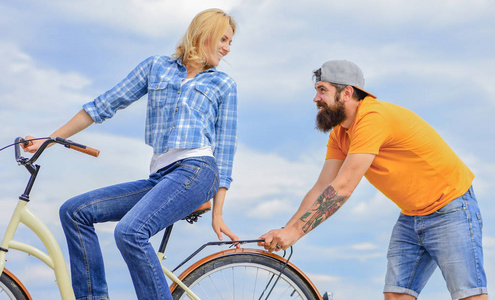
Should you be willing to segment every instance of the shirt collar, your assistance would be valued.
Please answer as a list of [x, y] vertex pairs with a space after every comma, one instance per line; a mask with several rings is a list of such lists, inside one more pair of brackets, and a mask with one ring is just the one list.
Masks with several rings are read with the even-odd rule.
[[[176, 64], [185, 68], [184, 64], [182, 63], [181, 59], [178, 59], [170, 58], [171, 60], [172, 61], [176, 63]], [[216, 67], [212, 67], [210, 68], [205, 70], [199, 73], [200, 75], [200, 73], [213, 72], [217, 72], [217, 68]]]

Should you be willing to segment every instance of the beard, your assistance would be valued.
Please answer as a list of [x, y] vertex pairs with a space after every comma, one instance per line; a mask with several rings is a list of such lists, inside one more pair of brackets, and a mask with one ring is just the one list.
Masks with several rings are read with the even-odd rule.
[[318, 113], [316, 117], [316, 128], [321, 131], [326, 133], [330, 131], [334, 127], [344, 121], [346, 118], [345, 106], [343, 101], [340, 101], [340, 93], [335, 95], [335, 104], [333, 108], [324, 103], [321, 106], [323, 107]]

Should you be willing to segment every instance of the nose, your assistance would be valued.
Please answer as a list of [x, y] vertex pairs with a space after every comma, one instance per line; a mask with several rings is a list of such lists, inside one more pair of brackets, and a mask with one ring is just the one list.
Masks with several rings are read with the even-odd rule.
[[322, 99], [321, 98], [317, 92], [313, 100], [316, 104], [318, 102]]
[[228, 54], [230, 51], [230, 44], [226, 43], [227, 44], [224, 44], [222, 48], [223, 48], [223, 49], [226, 53], [224, 54]]

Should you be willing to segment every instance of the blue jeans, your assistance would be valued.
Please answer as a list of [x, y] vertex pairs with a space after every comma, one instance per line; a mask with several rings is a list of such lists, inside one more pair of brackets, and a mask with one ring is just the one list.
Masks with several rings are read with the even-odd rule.
[[73, 289], [78, 300], [99, 300], [108, 299], [108, 292], [102, 256], [97, 236], [93, 224], [111, 221], [118, 221], [114, 234], [117, 245], [129, 269], [138, 299], [172, 299], [166, 280], [156, 253], [149, 241], [149, 238], [168, 226], [185, 217], [216, 194], [218, 187], [218, 169], [213, 157], [197, 157], [182, 160], [172, 164], [150, 175], [149, 179], [119, 184], [89, 192], [73, 198], [64, 203], [60, 209], [60, 218], [68, 242]]
[[419, 294], [436, 268], [439, 266], [453, 300], [487, 293], [487, 283], [483, 265], [482, 236], [482, 219], [473, 189], [471, 187], [464, 195], [453, 200], [445, 206], [432, 214], [424, 216], [408, 216], [401, 214], [393, 230], [388, 253], [388, 267], [386, 276], [384, 292], [409, 294], [417, 298]]

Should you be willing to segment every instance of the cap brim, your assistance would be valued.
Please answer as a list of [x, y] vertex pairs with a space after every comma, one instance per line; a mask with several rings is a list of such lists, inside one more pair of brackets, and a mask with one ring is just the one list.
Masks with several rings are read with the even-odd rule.
[[378, 98], [374, 95], [366, 91], [365, 90], [355, 86], [352, 87], [358, 89], [361, 91], [367, 94], [373, 98], [377, 99], [375, 98]]

